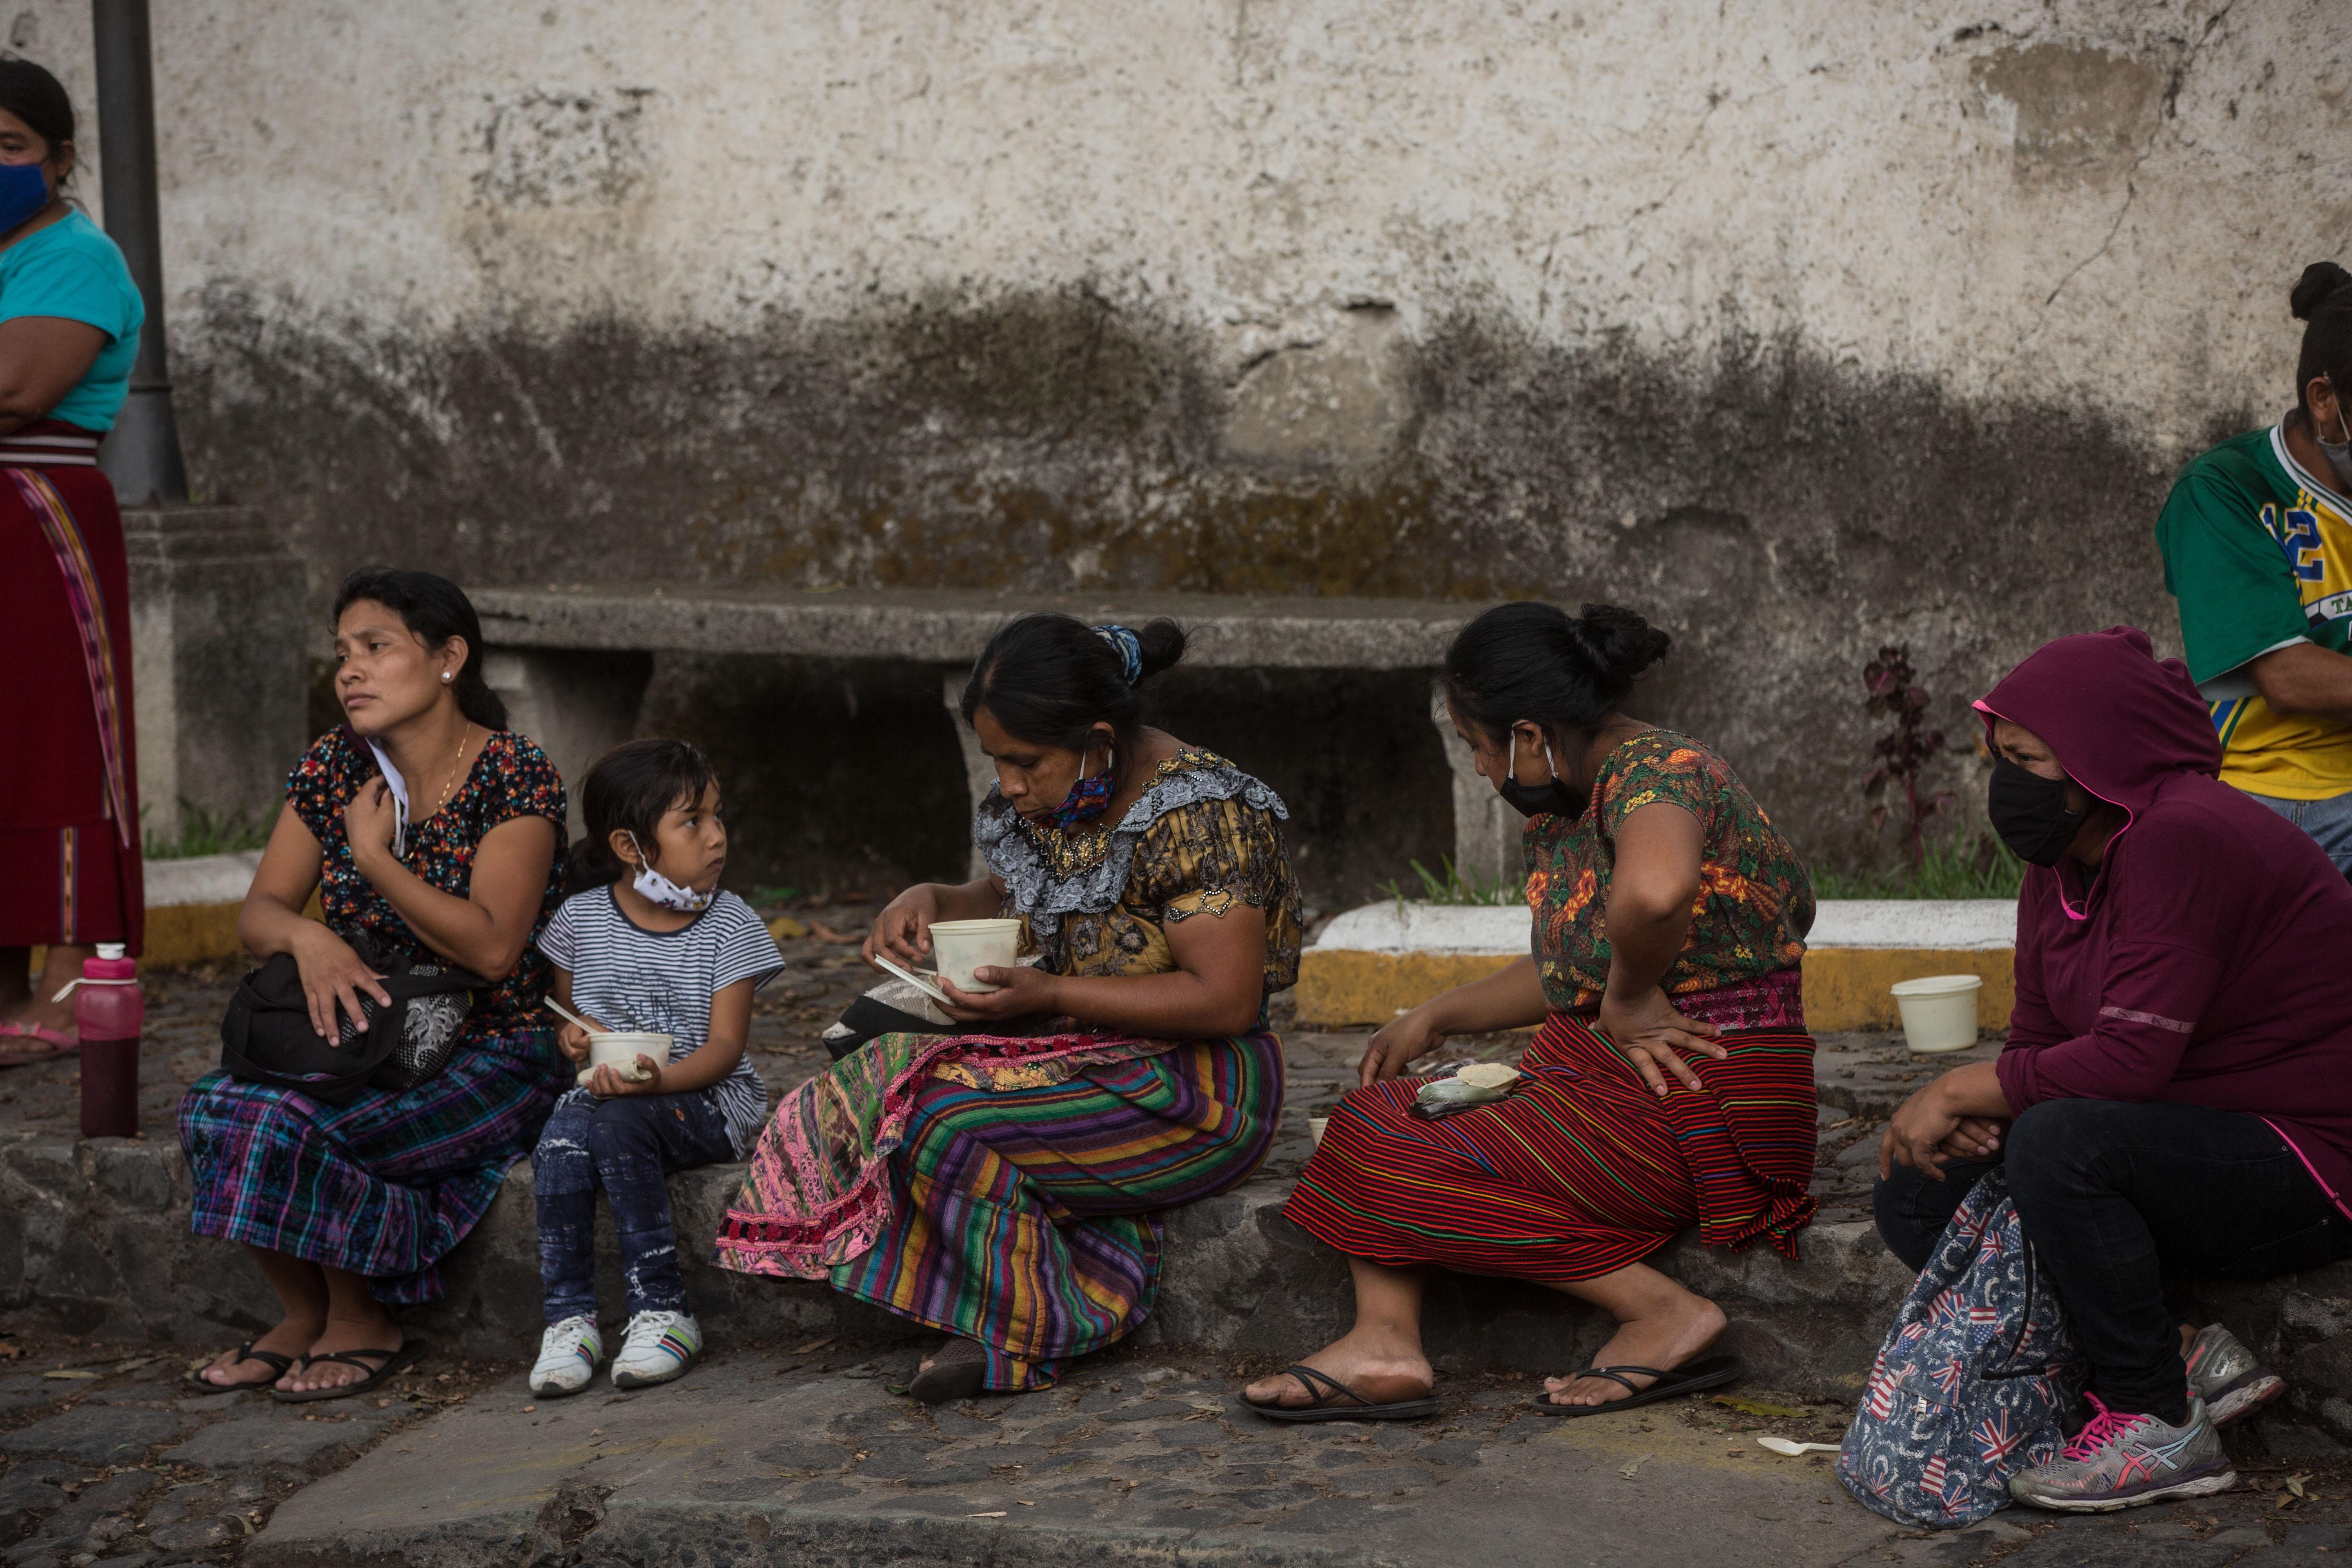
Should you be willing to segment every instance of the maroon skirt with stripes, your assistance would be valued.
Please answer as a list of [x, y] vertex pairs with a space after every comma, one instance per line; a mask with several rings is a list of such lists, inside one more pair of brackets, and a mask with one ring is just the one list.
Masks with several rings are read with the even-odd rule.
[[1740, 1249], [1760, 1237], [1788, 1258], [1818, 1207], [1809, 1190], [1817, 1144], [1811, 1037], [1801, 1027], [1724, 1033], [1727, 1058], [1693, 1063], [1704, 1088], [1656, 1096], [1607, 1039], [1569, 1015], [1552, 1014], [1524, 1057], [1524, 1079], [1503, 1102], [1431, 1121], [1410, 1110], [1420, 1079], [1403, 1079], [1349, 1092], [1339, 1104], [1284, 1212], [1338, 1250], [1391, 1266], [1433, 1264], [1462, 1272], [1560, 1283], [1598, 1278], [1639, 1261], [1696, 1225], [1706, 1245]]
[[[0, 442], [0, 949], [47, 943], [128, 942], [133, 956], [142, 951], [144, 910], [133, 734], [130, 609], [124, 534], [111, 484], [95, 466], [96, 437], [54, 421], [40, 421]], [[63, 451], [39, 451], [44, 436]]]

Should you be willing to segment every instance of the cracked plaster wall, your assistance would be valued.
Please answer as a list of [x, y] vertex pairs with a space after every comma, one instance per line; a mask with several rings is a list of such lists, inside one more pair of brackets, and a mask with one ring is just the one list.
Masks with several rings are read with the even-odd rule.
[[[1946, 4], [1786, 0], [1747, 7], [1246, 0], [1196, 5], [971, 4], [226, 4], [155, 13], [167, 273], [183, 422], [202, 489], [270, 508], [309, 555], [313, 600], [358, 561], [394, 556], [475, 581], [613, 578], [1615, 598], [1654, 615], [1682, 643], [1648, 706], [1720, 743], [1811, 853], [1843, 862], [1875, 855], [1853, 788], [1868, 748], [1858, 668], [1880, 641], [1908, 638], [1946, 727], [1964, 731], [1964, 700], [2048, 635], [2129, 618], [2175, 637], [2147, 529], [2170, 471], [2203, 442], [2284, 405], [2295, 339], [2284, 295], [2304, 262], [2352, 247], [2352, 29], [2329, 0]], [[58, 68], [89, 110], [88, 8], [44, 0], [15, 14], [10, 46]]]

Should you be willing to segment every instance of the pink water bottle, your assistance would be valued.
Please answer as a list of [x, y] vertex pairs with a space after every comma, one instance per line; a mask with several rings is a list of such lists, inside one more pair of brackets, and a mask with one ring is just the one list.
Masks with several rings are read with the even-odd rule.
[[80, 1127], [84, 1137], [131, 1137], [139, 1131], [139, 1058], [144, 1005], [136, 979], [136, 966], [122, 943], [100, 943], [96, 956], [84, 961], [82, 978], [74, 984], [74, 1010], [79, 1036]]

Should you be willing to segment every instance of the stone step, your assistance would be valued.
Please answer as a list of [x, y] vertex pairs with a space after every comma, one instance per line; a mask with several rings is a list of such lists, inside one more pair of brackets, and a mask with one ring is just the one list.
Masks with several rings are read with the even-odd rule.
[[[273, 1322], [273, 1300], [241, 1250], [189, 1234], [190, 1173], [177, 1145], [163, 1139], [78, 1141], [54, 1132], [0, 1132], [0, 1321], [119, 1340], [218, 1346]], [[1913, 1059], [1877, 1037], [1825, 1039], [1816, 1066], [1826, 1118], [1845, 1117], [1826, 1138], [1818, 1184], [1824, 1215], [1801, 1237], [1801, 1259], [1706, 1249], [1686, 1235], [1655, 1259], [1663, 1268], [1721, 1304], [1731, 1321], [1727, 1340], [1771, 1386], [1841, 1398], [1855, 1393], [1907, 1281], [1866, 1220], [1872, 1124], [1949, 1061]], [[1334, 1100], [1353, 1075], [1338, 1064], [1363, 1037], [1297, 1037], [1284, 1133], [1262, 1174], [1236, 1190], [1171, 1214], [1160, 1296], [1138, 1342], [1287, 1361], [1345, 1331], [1350, 1300], [1344, 1260], [1283, 1217], [1279, 1209], [1307, 1152], [1304, 1119]], [[2180, 1281], [2184, 1307], [2225, 1321], [2295, 1383], [2299, 1410], [2352, 1440], [2352, 1263], [2263, 1282]], [[743, 1169], [722, 1165], [673, 1176], [671, 1191], [698, 1312], [718, 1343], [747, 1344], [818, 1332], [903, 1339], [920, 1331], [812, 1282], [743, 1278], [701, 1260]], [[512, 1360], [533, 1352], [541, 1324], [530, 1164], [519, 1163], [484, 1221], [445, 1263], [448, 1297], [411, 1315], [418, 1331], [459, 1356]], [[1606, 1319], [1560, 1293], [1517, 1281], [1441, 1274], [1430, 1289], [1424, 1328], [1433, 1358], [1448, 1372], [1494, 1368], [1544, 1373], [1579, 1363], [1606, 1339]], [[618, 1276], [607, 1228], [600, 1277], [609, 1290]]]

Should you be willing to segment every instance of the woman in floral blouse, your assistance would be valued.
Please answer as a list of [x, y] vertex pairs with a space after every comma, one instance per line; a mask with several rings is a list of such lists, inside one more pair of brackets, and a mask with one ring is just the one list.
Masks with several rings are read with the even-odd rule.
[[1184, 635], [1165, 619], [1137, 631], [1042, 614], [1015, 620], [990, 641], [965, 690], [961, 710], [996, 765], [997, 780], [973, 828], [991, 874], [963, 885], [921, 884], [900, 894], [877, 918], [865, 950], [911, 970], [929, 951], [934, 921], [1018, 917], [1035, 965], [978, 970], [984, 994], [945, 985], [951, 1033], [881, 1033], [780, 1102], [717, 1241], [720, 1264], [748, 1273], [828, 1279], [835, 1289], [952, 1335], [913, 1380], [912, 1394], [929, 1402], [1050, 1386], [1066, 1359], [1111, 1343], [1139, 1324], [1154, 1299], [1166, 1210], [1238, 1184], [1265, 1159], [1282, 1104], [1282, 1045], [1267, 1026], [1266, 998], [1296, 982], [1301, 942], [1298, 896], [1277, 828], [1283, 803], [1258, 779], [1142, 722], [1138, 684], [1181, 657]]
[[[439, 1071], [411, 1089], [363, 1088], [344, 1105], [216, 1071], [198, 1079], [182, 1101], [179, 1130], [194, 1173], [194, 1231], [242, 1244], [282, 1303], [281, 1322], [201, 1371], [194, 1381], [219, 1389], [274, 1387], [278, 1399], [341, 1398], [375, 1387], [419, 1355], [387, 1308], [440, 1298], [438, 1262], [486, 1213], [509, 1165], [529, 1152], [562, 1085], [551, 1033], [538, 1013], [551, 973], [530, 943], [558, 904], [566, 801], [558, 773], [532, 742], [507, 728], [503, 705], [482, 679], [483, 643], [476, 612], [453, 583], [420, 571], [368, 571], [348, 579], [337, 597], [335, 689], [347, 721], [319, 739], [299, 763], [239, 920], [239, 936], [253, 953], [295, 957], [315, 1030], [328, 1039], [367, 1027], [362, 999], [390, 1000], [353, 942], [361, 938], [379, 961], [451, 965], [491, 982], [473, 996], [455, 1053]], [[302, 913], [315, 889], [325, 923]]]
[[[1725, 762], [1696, 741], [1633, 718], [1620, 708], [1637, 676], [1666, 653], [1668, 638], [1629, 611], [1589, 605], [1580, 619], [1544, 604], [1497, 606], [1465, 627], [1449, 652], [1444, 678], [1453, 721], [1506, 800], [1529, 817], [1525, 838], [1534, 952], [1486, 979], [1444, 994], [1377, 1033], [1285, 1212], [1311, 1233], [1349, 1255], [1357, 1298], [1357, 1326], [1339, 1341], [1245, 1392], [1260, 1414], [1285, 1420], [1411, 1418], [1438, 1410], [1417, 1321], [1426, 1268], [1531, 1279], [1607, 1309], [1619, 1326], [1587, 1367], [1547, 1381], [1534, 1408], [1561, 1416], [1620, 1410], [1735, 1379], [1736, 1358], [1704, 1354], [1727, 1325], [1721, 1310], [1643, 1260], [1695, 1225], [1704, 1244], [1740, 1249], [1760, 1238], [1788, 1257], [1816, 1207], [1808, 1191], [1814, 1153], [1812, 1042], [1803, 1022], [1799, 968], [1814, 907], [1807, 873]], [[1512, 1092], [1500, 1101], [1432, 1120], [1418, 1114], [1406, 1064], [1437, 1050], [1448, 1037], [1539, 1025]]]

